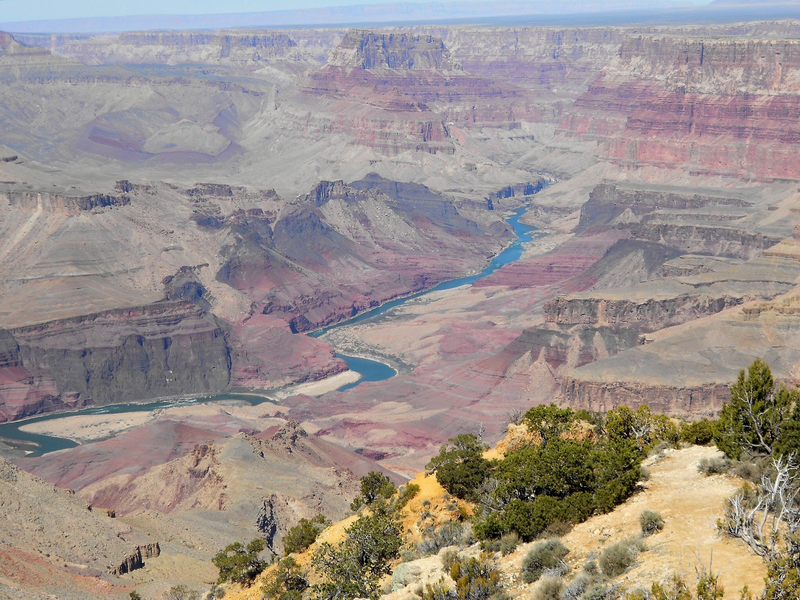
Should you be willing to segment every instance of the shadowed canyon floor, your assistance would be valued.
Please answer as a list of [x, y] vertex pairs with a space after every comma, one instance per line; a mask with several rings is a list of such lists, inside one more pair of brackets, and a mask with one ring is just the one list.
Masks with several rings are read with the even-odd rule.
[[[344, 516], [360, 475], [378, 469], [398, 480], [414, 477], [448, 437], [480, 430], [490, 443], [504, 434], [508, 411], [548, 402], [595, 410], [644, 404], [676, 417], [695, 418], [717, 414], [739, 369], [763, 356], [781, 381], [800, 382], [800, 206], [797, 117], [800, 104], [800, 22], [661, 27], [510, 28], [439, 25], [401, 28], [0, 36], [0, 422], [126, 402], [209, 397], [210, 401], [138, 412], [75, 416], [31, 423], [26, 430], [77, 440], [80, 446], [26, 459], [27, 445], [0, 439], [0, 453], [36, 475], [36, 497], [117, 510], [119, 520], [100, 523], [97, 544], [84, 540], [45, 561], [14, 542], [16, 530], [0, 523], [2, 585], [55, 593], [65, 572], [88, 597], [126, 596], [135, 580], [160, 595], [172, 582], [211, 583], [210, 555], [230, 541], [262, 535], [278, 550], [282, 534], [302, 516]], [[329, 329], [318, 339], [305, 334], [453, 279], [479, 274], [515, 237], [507, 217], [521, 208], [522, 222], [537, 227], [518, 258], [470, 284], [421, 294], [370, 319]], [[111, 537], [127, 526], [137, 547], [159, 542], [161, 555], [119, 580], [108, 573], [107, 557], [134, 550]], [[398, 375], [339, 391], [354, 378], [341, 354], [385, 361]], [[24, 542], [43, 549], [48, 533], [33, 527]], [[231, 396], [238, 392], [278, 400], [259, 404]]]

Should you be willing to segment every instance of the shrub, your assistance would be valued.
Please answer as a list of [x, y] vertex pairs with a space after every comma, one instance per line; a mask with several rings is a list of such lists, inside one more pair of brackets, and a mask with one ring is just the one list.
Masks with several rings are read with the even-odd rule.
[[597, 564], [594, 560], [588, 560], [583, 566], [583, 571], [592, 576], [597, 576], [599, 573], [599, 568]]
[[771, 465], [771, 460], [762, 458], [749, 461], [745, 461], [733, 463], [730, 472], [734, 475], [759, 486], [763, 476], [770, 473]]
[[228, 581], [245, 585], [250, 585], [256, 577], [264, 570], [266, 563], [259, 555], [266, 549], [266, 543], [263, 539], [255, 538], [246, 547], [241, 543], [237, 542], [229, 545], [223, 550], [217, 553], [212, 560], [213, 564], [219, 569], [219, 575], [217, 583], [222, 583]]
[[705, 475], [708, 476], [727, 473], [730, 469], [733, 463], [728, 459], [724, 457], [712, 457], [710, 458], [705, 458], [701, 459], [698, 465], [698, 470]]
[[449, 573], [455, 563], [459, 561], [459, 554], [457, 550], [453, 549], [449, 549], [442, 553], [441, 557], [442, 567], [445, 572]]
[[599, 560], [600, 567], [604, 575], [608, 577], [616, 577], [622, 574], [631, 566], [635, 563], [640, 552], [644, 551], [645, 547], [642, 541], [636, 538], [630, 538], [612, 545], [605, 549], [602, 553]]
[[441, 580], [432, 584], [427, 584], [424, 591], [421, 596], [421, 600], [457, 600], [457, 596], [447, 585], [443, 578]]
[[304, 518], [300, 519], [297, 525], [291, 528], [283, 538], [284, 554], [287, 556], [292, 553], [298, 553], [304, 551], [315, 542], [320, 532], [327, 527], [330, 523], [323, 515], [319, 514], [309, 520]]
[[206, 600], [218, 600], [224, 597], [225, 593], [225, 589], [214, 583], [207, 593]]
[[704, 446], [709, 444], [713, 441], [714, 429], [714, 423], [704, 418], [703, 420], [694, 422], [683, 423], [681, 429], [681, 440], [689, 444]]
[[380, 578], [391, 572], [390, 562], [397, 557], [402, 544], [401, 529], [392, 516], [383, 514], [376, 514], [361, 517], [347, 529], [344, 541], [336, 547], [324, 542], [315, 552], [312, 562], [320, 578], [320, 582], [314, 585], [314, 595], [317, 600], [331, 600], [335, 598], [376, 598], [380, 596]]
[[169, 600], [200, 600], [200, 594], [195, 590], [190, 589], [185, 585], [178, 585], [169, 589], [166, 598]]
[[751, 456], [772, 454], [773, 445], [780, 434], [783, 421], [788, 417], [792, 406], [800, 400], [800, 393], [796, 390], [790, 390], [784, 387], [777, 389], [769, 366], [762, 359], [756, 359], [746, 370], [741, 370], [737, 382], [730, 387], [731, 401], [724, 404], [714, 430], [714, 440], [717, 446], [729, 458], [739, 460], [744, 453]]
[[447, 492], [459, 498], [473, 501], [477, 500], [477, 493], [490, 471], [492, 463], [483, 457], [484, 447], [474, 434], [463, 434], [449, 440], [449, 444], [441, 447], [439, 455], [431, 459], [426, 468], [430, 472], [435, 472], [437, 480]]
[[361, 495], [354, 501], [354, 505], [360, 499], [365, 505], [370, 505], [379, 500], [386, 500], [392, 497], [396, 491], [396, 488], [386, 475], [373, 471], [362, 477], [360, 481]]
[[543, 533], [545, 537], [562, 537], [568, 534], [572, 529], [572, 525], [569, 523], [562, 520], [556, 520], [547, 525]]
[[564, 589], [564, 583], [560, 577], [546, 577], [539, 582], [534, 591], [532, 597], [533, 600], [559, 600]]
[[585, 572], [579, 572], [563, 590], [561, 596], [561, 600], [578, 600], [581, 596], [591, 584], [593, 579], [592, 576]]
[[496, 598], [502, 591], [500, 580], [500, 573], [490, 559], [485, 555], [478, 558], [471, 558], [458, 561], [451, 566], [450, 575], [455, 582], [457, 598], [464, 600], [487, 600], [492, 597]]
[[438, 528], [434, 527], [428, 527], [422, 531], [422, 541], [418, 544], [417, 548], [420, 554], [425, 555], [437, 554], [443, 548], [451, 546], [463, 547], [469, 536], [468, 527], [457, 521], [449, 521]]
[[278, 562], [276, 568], [272, 570], [269, 576], [262, 587], [262, 591], [264, 600], [301, 600], [303, 594], [309, 585], [305, 574], [295, 560], [291, 557], [286, 557]]
[[664, 521], [660, 514], [654, 511], [646, 510], [641, 513], [639, 518], [641, 530], [644, 536], [648, 536], [661, 531], [664, 526]]
[[582, 597], [581, 600], [606, 600], [611, 597], [612, 591], [606, 584], [596, 584], [587, 589], [587, 590]]
[[499, 550], [504, 557], [514, 552], [519, 544], [520, 540], [519, 536], [515, 532], [511, 532], [502, 536], [500, 540], [499, 546]]
[[523, 560], [522, 565], [523, 579], [525, 583], [531, 583], [538, 580], [546, 569], [552, 569], [558, 566], [564, 558], [570, 551], [560, 540], [552, 539], [537, 544], [532, 548]]
[[418, 495], [421, 489], [419, 485], [411, 483], [409, 483], [402, 487], [401, 487], [397, 498], [394, 504], [394, 510], [398, 511], [405, 507], [411, 499]]

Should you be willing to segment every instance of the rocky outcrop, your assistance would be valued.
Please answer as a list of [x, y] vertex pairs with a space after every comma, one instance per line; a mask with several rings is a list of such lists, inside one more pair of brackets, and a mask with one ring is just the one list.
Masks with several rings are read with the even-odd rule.
[[189, 302], [164, 302], [147, 306], [114, 310], [10, 330], [4, 334], [5, 360], [9, 365], [0, 370], [0, 420], [12, 420], [66, 406], [98, 405], [190, 393], [214, 393], [226, 388], [230, 380], [231, 359], [222, 324], [198, 306]]
[[630, 327], [617, 327], [599, 326], [597, 327], [580, 327], [569, 331], [542, 327], [525, 330], [514, 342], [507, 347], [506, 352], [521, 355], [530, 352], [532, 359], [542, 361], [549, 365], [555, 372], [565, 367], [576, 367], [593, 362], [601, 358], [615, 355], [622, 351], [636, 346], [639, 342], [640, 334], [638, 330]]
[[569, 298], [561, 296], [546, 303], [544, 307], [546, 321], [560, 325], [606, 325], [616, 327], [631, 327], [643, 332], [650, 332], [713, 314], [742, 303], [744, 298], [727, 296], [713, 297], [705, 295], [688, 294], [665, 299], [649, 299], [640, 301], [599, 298]]
[[339, 45], [333, 52], [328, 62], [331, 66], [362, 69], [433, 70], [460, 70], [460, 66], [454, 62], [441, 39], [433, 36], [401, 32], [393, 33], [378, 33], [367, 30], [350, 30], [344, 37]]
[[157, 541], [141, 546], [137, 546], [133, 552], [128, 555], [121, 561], [119, 565], [110, 568], [110, 573], [117, 576], [123, 575], [144, 567], [145, 565], [144, 559], [158, 557], [160, 554], [160, 547]]
[[712, 225], [647, 222], [630, 226], [631, 235], [635, 239], [666, 245], [685, 253], [706, 253], [716, 256], [749, 259], [759, 255], [764, 250], [778, 243], [783, 238], [732, 227]]
[[0, 202], [5, 202], [10, 206], [24, 208], [30, 210], [40, 210], [71, 215], [77, 215], [82, 213], [95, 211], [102, 208], [128, 206], [132, 199], [126, 195], [117, 196], [106, 194], [93, 194], [85, 196], [74, 197], [46, 192], [0, 191]]
[[[746, 199], [745, 194], [733, 192], [721, 193], [717, 190], [709, 190], [701, 192], [694, 190], [642, 184], [629, 184], [605, 182], [593, 188], [588, 200], [581, 208], [577, 231], [582, 232], [590, 228], [614, 226], [619, 223], [627, 223], [644, 215], [658, 211], [671, 210], [692, 210], [709, 207], [723, 207], [744, 208], [752, 206], [753, 202]], [[621, 219], [627, 211], [630, 215]]]
[[565, 403], [572, 408], [604, 412], [620, 406], [627, 406], [633, 409], [643, 405], [649, 406], [653, 412], [694, 419], [705, 417], [715, 418], [724, 403], [730, 400], [729, 384], [710, 384], [691, 387], [641, 384], [633, 382], [609, 382], [587, 381], [565, 375], [562, 381], [561, 392]]

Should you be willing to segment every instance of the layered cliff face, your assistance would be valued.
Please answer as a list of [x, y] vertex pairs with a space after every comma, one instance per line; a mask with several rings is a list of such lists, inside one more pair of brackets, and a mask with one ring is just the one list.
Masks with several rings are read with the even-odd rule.
[[349, 30], [327, 61], [331, 66], [364, 69], [399, 69], [422, 70], [460, 70], [460, 66], [453, 61], [442, 40], [433, 36], [399, 32], [395, 33], [377, 33], [366, 30]]
[[751, 308], [727, 311], [716, 318], [702, 320], [689, 327], [684, 326], [666, 330], [650, 343], [568, 372], [562, 381], [561, 390], [564, 400], [572, 406], [603, 411], [622, 404], [636, 406], [647, 403], [651, 408], [671, 414], [693, 417], [714, 416], [730, 398], [729, 386], [741, 368], [761, 356], [771, 365], [777, 378], [789, 382], [795, 381], [798, 357], [795, 347], [798, 331], [797, 312], [785, 308], [796, 304], [796, 297], [760, 305], [755, 311]]
[[284, 64], [294, 62], [297, 69], [304, 63], [312, 64], [324, 60], [329, 50], [341, 37], [341, 33], [333, 30], [323, 31], [236, 31], [211, 31], [125, 32], [118, 35], [80, 35], [58, 34], [49, 35], [23, 34], [16, 35], [23, 42], [45, 48], [57, 55], [80, 61], [88, 65], [122, 64], [127, 65], [184, 65], [188, 64], [231, 65], [249, 70], [261, 69], [267, 64]]
[[[685, 166], [701, 172], [746, 175], [771, 178], [796, 177], [799, 173], [793, 159], [799, 139], [796, 116], [800, 107], [797, 98], [797, 71], [800, 66], [800, 44], [795, 40], [763, 40], [699, 37], [690, 39], [674, 35], [629, 36], [621, 45], [618, 58], [605, 67], [603, 74], [575, 103], [574, 114], [562, 120], [562, 127], [571, 132], [604, 140], [606, 155], [617, 161], [676, 167]], [[617, 123], [609, 128], [609, 120]]]
[[178, 302], [111, 311], [20, 328], [5, 332], [6, 364], [3, 369], [2, 408], [0, 412], [4, 420], [12, 420], [49, 410], [93, 404], [97, 405], [189, 393], [214, 393], [225, 389], [229, 383], [231, 363], [230, 352], [219, 322], [194, 304]]

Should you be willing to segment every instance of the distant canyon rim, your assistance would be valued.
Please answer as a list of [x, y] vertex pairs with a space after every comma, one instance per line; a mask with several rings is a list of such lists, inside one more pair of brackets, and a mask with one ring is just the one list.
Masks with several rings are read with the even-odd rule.
[[[98, 530], [95, 554], [89, 541], [41, 543], [35, 524], [0, 538], [0, 569], [7, 580], [64, 598], [106, 597], [129, 590], [99, 564], [127, 542], [130, 568], [155, 554], [155, 542], [172, 567], [202, 582], [209, 555], [234, 539], [261, 534], [279, 551], [281, 534], [301, 517], [345, 515], [360, 476], [377, 469], [399, 482], [416, 474], [449, 437], [478, 432], [492, 444], [504, 433], [509, 411], [544, 403], [601, 411], [625, 404], [692, 420], [717, 415], [740, 369], [762, 356], [782, 382], [800, 382], [800, 20], [710, 25], [602, 27], [487, 27], [452, 25], [371, 28], [128, 32], [117, 34], [0, 34], [0, 421], [5, 423], [78, 409], [179, 397], [215, 397], [213, 402], [98, 418], [74, 417], [38, 423], [39, 431], [81, 440], [80, 446], [26, 459], [24, 443], [0, 439], [4, 476], [49, 493], [53, 486], [75, 491], [54, 497], [74, 525]], [[517, 238], [507, 218], [521, 208], [523, 223], [537, 228], [518, 258], [473, 283], [423, 294], [369, 319], [331, 329], [317, 338], [304, 335], [390, 302], [481, 271]], [[353, 377], [337, 353], [372, 358], [394, 367], [397, 376], [336, 392]], [[79, 512], [80, 503], [114, 510], [121, 519], [110, 524]], [[11, 577], [2, 553], [38, 568]], [[278, 402], [252, 405], [235, 394], [280, 397]], [[89, 572], [109, 588], [86, 583]]]

